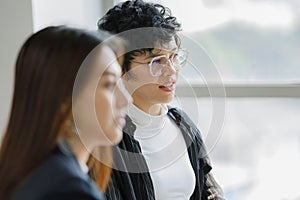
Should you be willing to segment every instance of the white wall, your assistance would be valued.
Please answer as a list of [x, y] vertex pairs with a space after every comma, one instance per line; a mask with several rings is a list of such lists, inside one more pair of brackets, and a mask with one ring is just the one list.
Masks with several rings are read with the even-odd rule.
[[18, 51], [23, 43], [29, 35], [49, 25], [59, 25], [63, 24], [73, 26], [90, 29], [96, 29], [97, 21], [104, 13], [109, 8], [115, 3], [111, 0], [17, 0], [0, 0], [0, 80], [1, 81], [0, 88], [0, 137], [1, 137], [5, 128], [10, 109], [10, 103], [12, 98], [13, 90], [14, 71], [16, 58]]
[[32, 33], [33, 29], [32, 15], [31, 0], [0, 0], [0, 28], [1, 26], [0, 35], [0, 82], [1, 80], [0, 89], [0, 135], [1, 137], [5, 128], [8, 114], [10, 110], [10, 102], [12, 97], [12, 93], [14, 72], [14, 66], [17, 54], [22, 44], [27, 37]]
[[102, 1], [96, 0], [32, 0], [33, 7], [34, 31], [40, 30], [40, 29], [49, 25], [61, 25], [61, 24], [79, 27], [90, 29], [97, 29], [97, 21], [102, 15], [102, 8], [103, 10]]

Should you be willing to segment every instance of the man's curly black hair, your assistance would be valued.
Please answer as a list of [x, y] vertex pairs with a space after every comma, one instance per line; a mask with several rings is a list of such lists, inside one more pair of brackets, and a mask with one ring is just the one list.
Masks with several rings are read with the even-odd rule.
[[[177, 22], [176, 17], [172, 16], [170, 9], [159, 4], [147, 2], [145, 2], [142, 0], [133, 0], [129, 1], [122, 2], [115, 6], [106, 13], [98, 22], [98, 28], [104, 30], [108, 31], [115, 34], [121, 33], [129, 30], [147, 27], [153, 27], [156, 29], [150, 34], [145, 34], [145, 32], [141, 35], [137, 34], [135, 37], [133, 36], [126, 38], [127, 42], [127, 49], [135, 49], [130, 47], [133, 43], [138, 46], [139, 43], [144, 44], [146, 40], [151, 41], [151, 47], [158, 43], [162, 45], [168, 43], [174, 38], [178, 47], [180, 46], [180, 40], [177, 34], [177, 32], [181, 30], [181, 25]], [[124, 55], [123, 74], [124, 74], [130, 70], [130, 61], [134, 58], [132, 57], [147, 53], [151, 53], [154, 48], [145, 48], [141, 49], [130, 51]]]

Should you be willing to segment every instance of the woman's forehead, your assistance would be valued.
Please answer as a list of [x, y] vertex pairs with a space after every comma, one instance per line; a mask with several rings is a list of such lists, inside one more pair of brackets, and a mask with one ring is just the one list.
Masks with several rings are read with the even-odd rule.
[[99, 77], [100, 75], [100, 77], [113, 74], [116, 76], [120, 76], [121, 70], [118, 60], [114, 51], [108, 46], [102, 46], [100, 50], [99, 48], [98, 51], [94, 54], [91, 67], [93, 68], [92, 72], [92, 76]]

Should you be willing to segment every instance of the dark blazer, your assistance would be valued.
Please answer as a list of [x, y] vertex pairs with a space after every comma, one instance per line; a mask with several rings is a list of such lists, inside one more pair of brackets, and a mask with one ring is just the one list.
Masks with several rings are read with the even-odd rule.
[[[127, 116], [126, 121], [126, 125], [123, 129], [123, 138], [119, 144], [113, 148], [114, 154], [114, 167], [112, 171], [112, 176], [106, 192], [106, 196], [107, 200], [155, 200], [155, 194], [153, 185], [149, 171], [139, 143], [134, 137], [134, 134], [136, 127], [130, 118]], [[188, 148], [188, 155], [196, 177], [196, 186], [190, 200], [222, 200], [224, 199], [222, 190], [215, 180], [211, 172], [212, 168], [206, 152], [205, 146], [202, 140], [200, 132], [192, 121], [182, 110], [168, 106], [168, 117], [175, 122], [178, 127], [181, 131]]]
[[77, 200], [103, 200], [105, 199], [98, 188], [94, 183], [88, 176], [87, 174], [83, 173], [77, 160], [66, 143], [62, 140], [57, 147], [53, 150], [51, 154], [33, 173], [28, 179], [17, 188], [11, 197], [12, 200], [64, 200], [68, 199]]

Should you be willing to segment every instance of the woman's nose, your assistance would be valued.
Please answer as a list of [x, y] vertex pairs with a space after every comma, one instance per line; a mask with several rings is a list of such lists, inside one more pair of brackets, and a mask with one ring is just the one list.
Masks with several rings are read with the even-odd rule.
[[127, 90], [124, 86], [122, 82], [123, 81], [119, 81], [118, 86], [117, 84], [116, 95], [117, 106], [120, 108], [128, 106], [133, 101], [131, 96]]

